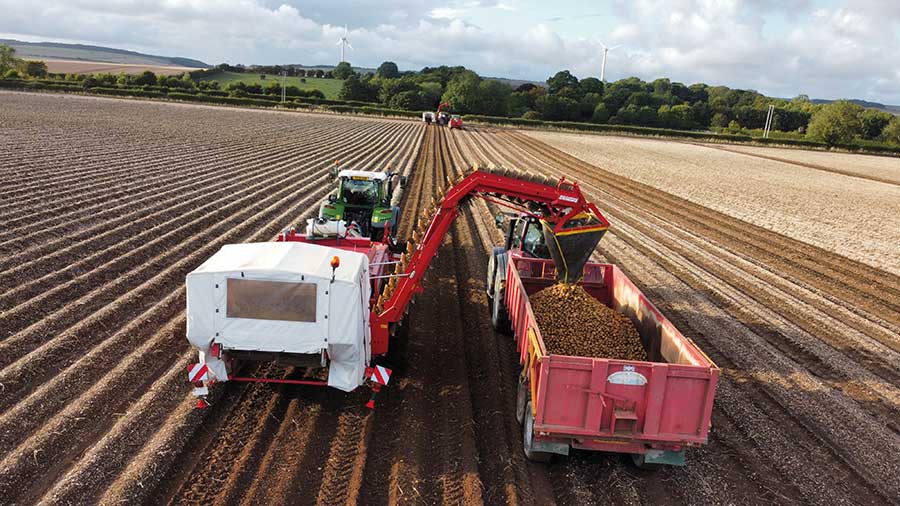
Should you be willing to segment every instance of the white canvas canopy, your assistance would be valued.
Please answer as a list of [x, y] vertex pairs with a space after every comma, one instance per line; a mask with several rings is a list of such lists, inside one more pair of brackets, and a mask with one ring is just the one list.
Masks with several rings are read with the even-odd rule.
[[[370, 355], [369, 302], [370, 293], [368, 259], [364, 254], [299, 242], [267, 242], [226, 245], [187, 276], [187, 338], [200, 352], [201, 359], [220, 382], [227, 378], [225, 363], [208, 354], [213, 341], [222, 345], [224, 351], [235, 350], [277, 353], [314, 354], [327, 350], [330, 360], [328, 385], [350, 392], [361, 384]], [[331, 260], [336, 255], [341, 264], [332, 275]]]

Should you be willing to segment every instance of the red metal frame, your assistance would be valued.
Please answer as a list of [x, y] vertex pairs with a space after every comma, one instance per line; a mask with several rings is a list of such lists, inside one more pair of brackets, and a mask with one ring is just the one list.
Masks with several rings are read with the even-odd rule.
[[566, 232], [608, 228], [609, 223], [594, 204], [587, 202], [577, 183], [568, 183], [563, 177], [555, 187], [487, 172], [475, 171], [451, 188], [444, 197], [437, 212], [430, 223], [420, 243], [412, 255], [406, 269], [407, 276], [401, 278], [397, 288], [386, 302], [383, 311], [372, 319], [373, 323], [384, 324], [399, 321], [403, 316], [406, 306], [414, 294], [422, 291], [421, 280], [431, 261], [437, 252], [452, 223], [459, 214], [459, 206], [465, 199], [474, 195], [483, 196], [494, 194], [542, 204], [547, 208], [549, 215], [542, 217], [554, 223], [554, 232], [561, 232], [568, 220], [582, 213], [589, 213], [597, 218], [599, 225], [568, 228]]
[[280, 379], [268, 378], [238, 377], [229, 377], [228, 380], [229, 381], [263, 383], [290, 384], [297, 385], [323, 386], [328, 386], [327, 381], [301, 380]]

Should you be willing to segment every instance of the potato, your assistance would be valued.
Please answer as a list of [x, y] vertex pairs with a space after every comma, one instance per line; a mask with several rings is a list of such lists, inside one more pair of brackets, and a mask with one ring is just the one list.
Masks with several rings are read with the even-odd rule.
[[630, 360], [648, 360], [637, 330], [628, 317], [606, 306], [594, 298], [578, 285], [560, 283], [544, 289], [530, 297], [530, 302], [542, 335], [547, 352], [551, 354]]

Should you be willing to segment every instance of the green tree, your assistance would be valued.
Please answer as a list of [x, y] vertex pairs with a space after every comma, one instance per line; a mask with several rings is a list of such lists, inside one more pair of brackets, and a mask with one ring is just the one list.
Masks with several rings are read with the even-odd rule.
[[559, 71], [553, 76], [547, 79], [547, 83], [549, 87], [549, 92], [554, 95], [564, 88], [568, 87], [577, 88], [579, 83], [578, 79], [567, 70]]
[[18, 69], [22, 64], [22, 60], [16, 57], [14, 48], [6, 44], [0, 44], [0, 75], [5, 75], [10, 70]]
[[510, 94], [508, 105], [508, 112], [511, 117], [521, 117], [525, 112], [529, 111], [533, 104], [529, 100], [530, 96], [526, 93], [518, 92], [514, 92]]
[[477, 110], [486, 115], [499, 116], [506, 116], [509, 111], [509, 98], [512, 92], [511, 87], [497, 80], [485, 80], [479, 83], [478, 90]]
[[567, 86], [558, 90], [556, 94], [560, 97], [567, 98], [573, 100], [577, 102], [580, 101], [584, 94], [579, 87]]
[[865, 109], [860, 115], [862, 131], [862, 137], [869, 140], [873, 140], [880, 137], [884, 128], [886, 127], [894, 116], [889, 113], [875, 109]]
[[373, 85], [380, 85], [379, 100], [384, 104], [389, 106], [393, 98], [397, 95], [403, 92], [407, 92], [418, 91], [418, 86], [412, 81], [408, 79], [379, 79], [377, 78], [370, 81]]
[[389, 78], [396, 78], [400, 76], [399, 70], [397, 66], [394, 62], [386, 61], [380, 65], [376, 71], [376, 76], [380, 77]]
[[2, 76], [5, 79], [20, 79], [21, 77], [18, 71], [14, 69], [10, 69], [5, 72]]
[[157, 81], [156, 75], [150, 71], [145, 71], [134, 77], [133, 84], [141, 86], [150, 85], [156, 85]]
[[[340, 62], [334, 69], [332, 73], [334, 78], [341, 79], [346, 79], [354, 73], [351, 66], [349, 62]], [[318, 78], [318, 72], [317, 75]]]
[[556, 95], [549, 94], [539, 97], [536, 101], [536, 109], [540, 112], [543, 119], [555, 121], [571, 121], [579, 118], [579, 104], [572, 99], [560, 97]]
[[607, 123], [610, 118], [610, 114], [607, 109], [605, 104], [601, 102], [602, 103], [598, 103], [593, 112], [592, 116], [591, 121], [595, 123]]
[[658, 121], [660, 126], [676, 129], [690, 129], [695, 128], [696, 124], [694, 123], [692, 110], [690, 106], [686, 104], [680, 104], [672, 106], [665, 104], [658, 109]]
[[403, 91], [392, 96], [386, 105], [390, 108], [402, 110], [414, 110], [425, 109], [421, 96], [418, 90], [410, 90], [406, 91]]
[[442, 101], [449, 102], [454, 113], [464, 114], [481, 113], [479, 107], [481, 98], [479, 85], [481, 81], [480, 77], [472, 71], [465, 71], [454, 76], [450, 80], [442, 97]]
[[30, 61], [25, 61], [22, 65], [25, 74], [30, 77], [39, 78], [44, 78], [48, 76], [48, 71], [46, 63], [41, 61], [28, 60]]
[[443, 93], [443, 88], [439, 82], [429, 81], [419, 83], [419, 90], [423, 104], [425, 104], [424, 108], [429, 110], [434, 109], [439, 105], [441, 97]]
[[710, 126], [714, 128], [718, 128], [720, 129], [724, 128], [728, 126], [728, 116], [722, 113], [718, 112], [713, 114], [710, 121]]
[[654, 93], [661, 95], [669, 95], [672, 89], [672, 85], [671, 81], [667, 78], [660, 78], [655, 80], [652, 84]]
[[580, 99], [579, 103], [580, 119], [590, 121], [598, 104], [602, 103], [602, 96], [594, 92], [587, 93]]
[[733, 120], [731, 121], [730, 121], [726, 129], [728, 133], [735, 134], [740, 134], [742, 129], [742, 127], [739, 122]]
[[339, 94], [339, 98], [346, 100], [373, 102], [377, 101], [379, 89], [367, 80], [362, 80], [357, 74], [353, 74], [343, 81], [342, 88]]
[[845, 100], [841, 100], [826, 105], [812, 116], [807, 131], [807, 137], [830, 145], [850, 143], [856, 137], [862, 133], [862, 123], [859, 117], [864, 108]]
[[900, 146], [900, 116], [894, 116], [883, 130], [881, 138], [886, 143], [896, 146]]
[[710, 127], [712, 114], [708, 104], [706, 101], [697, 101], [690, 104], [692, 119], [696, 127], [705, 128]]
[[595, 93], [602, 96], [604, 92], [604, 86], [602, 82], [598, 79], [593, 77], [588, 77], [580, 81], [578, 85], [583, 94]]

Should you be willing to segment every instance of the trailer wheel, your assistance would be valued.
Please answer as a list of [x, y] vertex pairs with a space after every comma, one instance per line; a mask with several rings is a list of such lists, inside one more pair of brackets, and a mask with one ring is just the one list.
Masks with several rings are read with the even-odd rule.
[[523, 380], [520, 376], [518, 383], [517, 393], [516, 414], [517, 422], [521, 425], [525, 422], [525, 417], [526, 407], [528, 403], [530, 394], [528, 386], [527, 380]]
[[665, 465], [658, 463], [649, 463], [645, 462], [645, 454], [631, 454], [632, 461], [637, 468], [644, 470], [655, 471], [661, 469]]
[[543, 452], [532, 450], [534, 419], [530, 400], [526, 405], [524, 416], [525, 418], [525, 423], [523, 433], [523, 448], [526, 458], [531, 461], [544, 463], [549, 462], [552, 457], [552, 453]]

